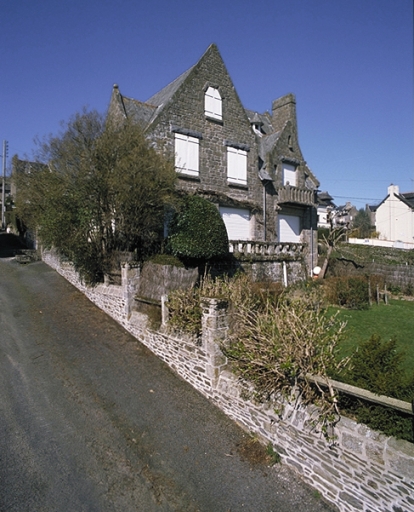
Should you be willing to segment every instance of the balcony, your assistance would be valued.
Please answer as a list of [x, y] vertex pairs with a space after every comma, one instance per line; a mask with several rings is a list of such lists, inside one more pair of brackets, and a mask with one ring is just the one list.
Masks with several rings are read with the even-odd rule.
[[301, 243], [280, 242], [248, 241], [233, 240], [229, 242], [229, 252], [238, 258], [243, 259], [271, 260], [275, 261], [280, 260], [297, 260], [302, 254], [304, 250], [305, 244]]
[[286, 185], [277, 189], [278, 199], [278, 204], [285, 203], [291, 203], [304, 205], [315, 206], [315, 192], [312, 190], [299, 188]]

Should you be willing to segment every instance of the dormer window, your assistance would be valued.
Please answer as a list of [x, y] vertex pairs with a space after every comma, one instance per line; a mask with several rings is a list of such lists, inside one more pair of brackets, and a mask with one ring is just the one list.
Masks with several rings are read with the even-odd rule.
[[253, 117], [253, 118], [250, 119], [251, 125], [253, 130], [257, 135], [262, 136], [263, 134], [263, 128], [262, 130], [263, 123], [260, 117], [257, 112], [256, 112]]
[[208, 87], [205, 93], [205, 115], [210, 118], [218, 120], [222, 120], [222, 100], [218, 88]]
[[254, 132], [260, 136], [262, 136], [263, 132], [262, 134], [261, 124], [259, 123], [255, 123], [254, 122], [253, 127]]
[[297, 175], [296, 166], [285, 162], [283, 162], [282, 173], [283, 186], [287, 186], [288, 185], [295, 187], [297, 186]]

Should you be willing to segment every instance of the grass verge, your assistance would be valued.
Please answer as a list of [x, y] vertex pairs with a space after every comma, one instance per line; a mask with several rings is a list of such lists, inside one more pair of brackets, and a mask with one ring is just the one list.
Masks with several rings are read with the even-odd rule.
[[[347, 322], [347, 326], [344, 339], [340, 347], [340, 355], [345, 356], [350, 355], [360, 343], [367, 341], [374, 334], [379, 335], [382, 340], [396, 339], [398, 349], [405, 352], [404, 370], [414, 372], [414, 301], [396, 300], [390, 300], [389, 304], [373, 305], [369, 310], [353, 310], [339, 309], [339, 319], [343, 321]], [[330, 308], [333, 313], [339, 308]]]

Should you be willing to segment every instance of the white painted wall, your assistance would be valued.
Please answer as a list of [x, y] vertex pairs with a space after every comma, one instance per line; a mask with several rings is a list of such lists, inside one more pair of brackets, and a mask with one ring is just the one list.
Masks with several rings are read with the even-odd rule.
[[399, 191], [399, 187], [395, 185], [391, 185], [388, 189], [389, 196], [386, 199], [377, 209], [376, 214], [376, 229], [379, 233], [380, 240], [399, 241], [407, 243], [414, 243], [414, 211], [398, 197]]

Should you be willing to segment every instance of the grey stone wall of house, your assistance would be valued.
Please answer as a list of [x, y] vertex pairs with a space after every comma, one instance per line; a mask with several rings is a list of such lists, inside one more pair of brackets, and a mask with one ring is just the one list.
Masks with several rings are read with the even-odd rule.
[[[238, 380], [231, 371], [226, 359], [220, 349], [220, 343], [225, 341], [228, 325], [226, 303], [215, 299], [203, 299], [202, 342], [178, 335], [148, 329], [146, 316], [134, 311], [128, 315], [129, 285], [123, 281], [129, 273], [124, 271], [122, 286], [100, 285], [91, 289], [84, 286], [70, 264], [61, 264], [56, 255], [50, 252], [43, 252], [43, 260], [60, 273], [134, 336], [151, 350], [183, 378], [247, 430], [258, 435], [266, 442], [270, 442], [281, 456], [282, 462], [294, 469], [326, 498], [337, 505], [342, 512], [371, 511], [414, 511], [414, 444], [389, 438], [343, 417], [335, 428], [337, 439], [335, 445], [329, 445], [320, 432], [312, 426], [314, 410], [307, 408], [300, 404], [293, 405], [276, 403], [259, 404], [245, 398], [250, 386]], [[277, 415], [276, 410], [284, 412]]]
[[[257, 212], [262, 205], [262, 186], [258, 178], [258, 157], [256, 141], [249, 121], [218, 52], [210, 49], [206, 57], [191, 71], [184, 84], [180, 87], [171, 100], [170, 105], [165, 107], [154, 123], [147, 128], [146, 135], [154, 142], [158, 143], [167, 157], [174, 158], [174, 127], [200, 133], [202, 137], [199, 142], [200, 173], [198, 177], [179, 175], [179, 187], [187, 191], [191, 191], [208, 196], [216, 203], [225, 206], [245, 206]], [[227, 143], [241, 144], [249, 148], [247, 155], [247, 186], [229, 184], [227, 178]], [[219, 121], [206, 117], [204, 113], [204, 93], [208, 86], [217, 87], [222, 98], [222, 110], [223, 120]], [[264, 236], [259, 223], [255, 223], [254, 239], [259, 239]], [[215, 81], [211, 82], [212, 75]]]

